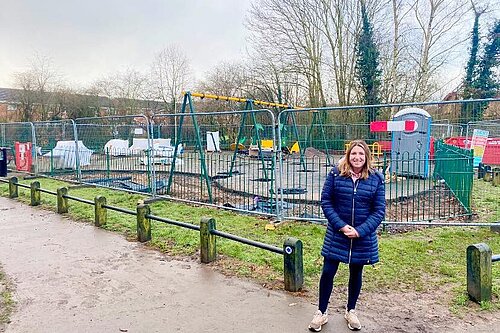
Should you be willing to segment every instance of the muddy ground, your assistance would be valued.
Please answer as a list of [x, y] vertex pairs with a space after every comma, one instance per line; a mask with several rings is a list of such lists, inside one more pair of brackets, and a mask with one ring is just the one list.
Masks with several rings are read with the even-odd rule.
[[[11, 317], [11, 323], [0, 329], [6, 332], [240, 332], [307, 332], [306, 327], [315, 308], [316, 297], [307, 292], [295, 295], [259, 285], [254, 281], [247, 281], [220, 274], [217, 264], [204, 266], [195, 259], [170, 258], [135, 242], [129, 242], [119, 235], [99, 229], [85, 223], [75, 222], [54, 213], [27, 206], [5, 198], [0, 198], [0, 261], [11, 282], [17, 306]], [[478, 311], [476, 305], [470, 305], [474, 310], [460, 318], [449, 312], [449, 292], [445, 287], [430, 294], [412, 293], [399, 294], [386, 289], [375, 293], [362, 293], [358, 307], [364, 325], [363, 332], [500, 332], [500, 319], [497, 313]], [[344, 287], [337, 287], [331, 299], [329, 324], [324, 327], [324, 332], [348, 332], [341, 315], [346, 291]]]

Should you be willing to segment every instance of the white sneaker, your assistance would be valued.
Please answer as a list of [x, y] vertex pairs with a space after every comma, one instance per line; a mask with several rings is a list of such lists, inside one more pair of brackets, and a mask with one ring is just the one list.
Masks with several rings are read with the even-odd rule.
[[318, 309], [315, 313], [313, 318], [311, 322], [308, 327], [309, 330], [317, 332], [321, 331], [323, 325], [325, 325], [328, 321], [328, 311], [325, 311], [325, 313], [320, 313], [322, 312]]
[[356, 312], [354, 309], [352, 309], [348, 311], [346, 309], [344, 317], [347, 322], [348, 326], [348, 328], [351, 330], [356, 331], [361, 329], [361, 325]]

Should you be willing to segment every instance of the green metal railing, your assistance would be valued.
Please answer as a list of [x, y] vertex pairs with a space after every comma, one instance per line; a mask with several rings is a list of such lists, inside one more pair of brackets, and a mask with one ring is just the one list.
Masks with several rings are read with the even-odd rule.
[[473, 151], [445, 144], [441, 141], [435, 142], [435, 159], [434, 178], [443, 180], [468, 213], [472, 212], [471, 206], [472, 198], [472, 190], [474, 170], [473, 169]]

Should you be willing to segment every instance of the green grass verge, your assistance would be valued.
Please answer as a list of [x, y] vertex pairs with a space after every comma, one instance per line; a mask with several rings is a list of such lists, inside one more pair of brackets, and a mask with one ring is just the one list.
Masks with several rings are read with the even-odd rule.
[[[466, 292], [466, 247], [471, 244], [485, 242], [492, 248], [494, 253], [500, 253], [500, 236], [486, 228], [443, 227], [439, 228], [427, 228], [402, 234], [382, 234], [380, 238], [380, 252], [381, 262], [374, 267], [366, 267], [363, 289], [368, 292], [386, 291], [432, 293], [437, 290], [446, 295], [445, 303], [458, 315], [470, 308]], [[326, 227], [315, 224], [289, 221], [279, 224], [274, 230], [265, 230], [269, 220], [254, 216], [237, 214], [219, 209], [201, 206], [194, 206], [168, 201], [159, 201], [151, 204], [151, 212], [155, 215], [198, 225], [201, 217], [208, 216], [216, 219], [217, 229], [232, 234], [281, 247], [286, 237], [290, 236], [302, 239], [304, 250], [304, 273], [306, 294], [315, 297], [322, 265], [320, 251]], [[219, 259], [215, 266], [229, 274], [251, 278], [272, 287], [283, 288], [283, 260], [280, 255], [225, 239], [217, 238]], [[174, 256], [197, 257], [199, 249], [199, 232], [155, 222], [153, 222], [151, 246]], [[70, 190], [70, 195], [92, 200], [97, 195], [105, 195], [108, 204], [134, 210], [138, 201], [147, 197], [108, 189], [85, 188]], [[120, 232], [133, 240], [136, 236], [136, 220], [134, 216], [108, 211], [108, 221], [105, 229]], [[481, 207], [492, 207], [490, 200], [500, 200], [494, 191], [489, 192], [480, 184], [476, 187], [483, 201], [479, 201], [476, 208], [480, 215], [479, 220], [497, 221], [499, 213]], [[500, 264], [493, 265], [493, 302], [482, 305], [481, 310], [500, 311]], [[78, 220], [94, 221], [94, 207], [70, 200], [69, 215]], [[44, 189], [55, 190], [66, 183], [49, 179], [38, 179]], [[42, 193], [43, 206], [53, 211], [56, 207], [56, 197]], [[346, 265], [341, 265], [336, 283], [345, 285], [349, 274]], [[20, 200], [29, 204], [29, 190], [19, 188]], [[0, 187], [0, 195], [8, 196], [8, 186], [2, 183]], [[27, 185], [31, 181], [21, 181]]]
[[2, 330], [2, 326], [10, 321], [10, 316], [15, 306], [15, 303], [12, 297], [12, 287], [8, 279], [3, 272], [0, 265], [0, 331]]

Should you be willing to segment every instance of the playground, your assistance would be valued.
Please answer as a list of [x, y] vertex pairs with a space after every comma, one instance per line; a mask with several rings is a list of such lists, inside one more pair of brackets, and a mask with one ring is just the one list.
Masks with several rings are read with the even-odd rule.
[[[151, 118], [143, 115], [90, 118], [50, 122], [9, 124], [0, 124], [0, 136], [7, 147], [18, 141], [31, 143], [31, 172], [101, 186], [116, 188], [197, 203], [208, 204], [249, 213], [258, 213], [278, 218], [324, 222], [320, 206], [321, 189], [328, 173], [343, 154], [350, 140], [363, 137], [371, 148], [375, 167], [384, 175], [388, 207], [386, 221], [397, 222], [461, 221], [474, 213], [470, 194], [473, 178], [477, 176], [476, 158], [468, 147], [460, 147], [461, 143], [472, 141], [476, 129], [487, 129], [490, 137], [500, 136], [500, 121], [463, 125], [434, 123], [426, 110], [442, 107], [441, 103], [407, 104], [380, 106], [380, 114], [393, 113], [391, 120], [368, 123], [353, 123], [351, 119], [362, 119], [367, 109], [363, 106], [314, 109], [295, 108], [288, 105], [188, 92], [184, 96], [181, 112], [174, 114], [157, 114]], [[201, 112], [194, 109], [208, 99], [243, 105], [241, 110]], [[496, 139], [488, 139], [483, 159], [492, 162], [488, 173], [493, 174], [499, 149], [488, 144]], [[194, 98], [201, 98], [196, 104]]]

